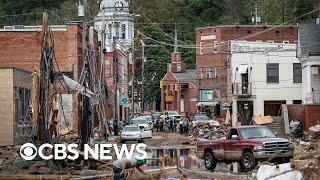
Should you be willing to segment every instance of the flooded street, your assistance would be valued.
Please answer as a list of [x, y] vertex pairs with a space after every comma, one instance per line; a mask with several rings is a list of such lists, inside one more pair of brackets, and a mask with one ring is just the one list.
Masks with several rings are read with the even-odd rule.
[[[166, 166], [177, 166], [182, 168], [195, 169], [203, 169], [205, 168], [203, 162], [204, 161], [197, 158], [195, 153], [196, 149], [195, 148], [189, 149], [175, 149], [171, 148], [173, 149], [151, 149], [148, 153], [151, 155], [150, 158], [155, 159], [161, 158], [167, 155], [169, 156], [169, 160], [165, 162]], [[148, 165], [153, 166], [159, 166], [160, 162], [157, 160], [152, 160], [150, 161], [149, 161]]]

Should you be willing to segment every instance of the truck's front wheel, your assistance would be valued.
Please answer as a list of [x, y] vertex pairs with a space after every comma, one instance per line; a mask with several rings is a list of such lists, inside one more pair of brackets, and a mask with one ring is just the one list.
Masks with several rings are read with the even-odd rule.
[[253, 169], [256, 165], [256, 160], [252, 153], [250, 152], [245, 152], [242, 157], [241, 160], [241, 162], [240, 163], [243, 170], [248, 170]]
[[214, 170], [217, 164], [217, 162], [215, 158], [214, 157], [213, 153], [209, 151], [210, 152], [206, 152], [204, 156], [205, 164], [206, 169], [210, 170]]

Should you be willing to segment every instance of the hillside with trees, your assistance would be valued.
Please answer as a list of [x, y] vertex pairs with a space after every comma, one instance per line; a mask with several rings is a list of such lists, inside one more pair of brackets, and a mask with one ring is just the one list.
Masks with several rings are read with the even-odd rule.
[[[292, 20], [290, 23], [313, 23], [315, 19], [320, 12], [317, 11], [306, 16], [300, 17], [302, 15], [320, 7], [320, 0], [130, 0], [130, 8], [132, 12], [137, 15], [135, 22], [135, 28], [152, 39], [145, 39], [147, 45], [151, 45], [146, 48], [146, 73], [145, 92], [147, 101], [160, 101], [160, 95], [159, 82], [166, 73], [166, 66], [170, 59], [170, 54], [173, 50], [172, 44], [174, 43], [174, 32], [177, 31], [180, 46], [181, 45], [195, 45], [195, 27], [210, 26], [224, 24], [252, 24], [251, 19], [255, 10], [255, 4], [257, 4], [258, 9], [258, 14], [261, 18], [261, 23], [278, 24]], [[10, 25], [34, 25], [41, 24], [41, 11], [48, 11], [51, 24], [64, 24], [71, 20], [82, 20], [77, 15], [77, 4], [80, 0], [0, 0], [0, 22], [1, 26]], [[195, 67], [195, 48], [178, 48], [182, 55], [183, 61], [190, 69]], [[137, 79], [136, 83], [140, 81], [141, 60], [140, 47], [138, 41], [135, 52], [136, 70]], [[89, 8], [89, 16], [92, 20], [97, 13], [99, 8], [99, 1], [95, 0], [88, 0]], [[156, 42], [161, 41], [162, 43]]]

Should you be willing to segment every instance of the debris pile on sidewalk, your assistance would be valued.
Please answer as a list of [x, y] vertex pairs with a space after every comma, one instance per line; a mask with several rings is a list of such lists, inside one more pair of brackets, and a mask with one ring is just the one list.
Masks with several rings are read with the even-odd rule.
[[207, 124], [202, 124], [204, 125], [199, 125], [194, 128], [191, 133], [191, 136], [194, 138], [214, 139], [219, 139], [225, 137], [227, 133], [227, 128], [228, 128], [225, 124], [221, 124], [219, 127], [215, 126], [211, 126]]

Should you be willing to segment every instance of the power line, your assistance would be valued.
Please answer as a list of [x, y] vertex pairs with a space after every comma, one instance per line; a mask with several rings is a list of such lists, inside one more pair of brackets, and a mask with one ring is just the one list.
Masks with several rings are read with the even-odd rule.
[[[183, 48], [195, 48], [193, 49], [200, 48], [208, 48], [206, 47], [212, 48], [221, 47], [227, 45], [232, 41], [243, 40], [245, 40], [256, 36], [264, 33], [275, 29], [287, 24], [296, 20], [300, 18], [308, 15], [320, 10], [320, 8], [317, 8], [315, 9], [297, 17], [293, 19], [286, 22], [282, 23], [278, 25], [274, 25], [274, 26], [258, 32], [245, 36], [224, 42], [213, 44], [208, 44], [201, 46], [196, 44], [192, 44], [186, 45], [188, 44], [182, 45], [178, 45], [178, 47]], [[172, 44], [156, 40], [150, 37], [145, 34], [141, 33], [144, 36], [148, 39], [160, 44], [168, 46], [174, 46], [174, 44]], [[214, 46], [216, 47], [213, 47]]]
[[[133, 5], [137, 7], [137, 9], [140, 13], [141, 14], [152, 24], [156, 24], [155, 23], [151, 21], [149, 17], [148, 17], [142, 12], [141, 8], [138, 7], [136, 3], [133, 2], [135, 1], [130, 1], [134, 4]], [[168, 37], [174, 40], [176, 39], [165, 32], [157, 26], [155, 26], [156, 28], [160, 30], [160, 32], [167, 36]], [[179, 41], [183, 44], [187, 44], [186, 43], [180, 40], [177, 41]]]

